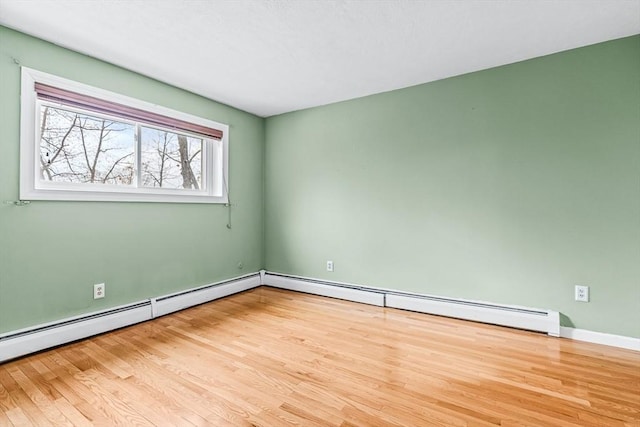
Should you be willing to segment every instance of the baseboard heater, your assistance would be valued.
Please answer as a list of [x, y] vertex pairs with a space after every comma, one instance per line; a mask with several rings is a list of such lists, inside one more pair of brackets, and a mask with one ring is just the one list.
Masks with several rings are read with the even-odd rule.
[[375, 305], [468, 320], [541, 332], [558, 337], [560, 333], [560, 323], [559, 312], [554, 311], [476, 301], [449, 298], [383, 289], [344, 283], [288, 275], [272, 272], [265, 272], [262, 279], [264, 284], [274, 287]]
[[200, 304], [260, 286], [261, 282], [259, 273], [251, 274], [183, 291], [109, 309], [93, 313], [82, 315], [40, 325], [0, 335], [0, 362], [2, 362], [32, 353], [145, 321], [193, 306]]
[[106, 310], [82, 315], [6, 333], [0, 335], [0, 363], [18, 357], [145, 321], [190, 307], [264, 285], [301, 292], [336, 298], [378, 306], [396, 308], [548, 333], [553, 336], [560, 336], [559, 312], [463, 300], [409, 293], [302, 277], [290, 276], [277, 273], [261, 271], [243, 276], [183, 291], [117, 307]]

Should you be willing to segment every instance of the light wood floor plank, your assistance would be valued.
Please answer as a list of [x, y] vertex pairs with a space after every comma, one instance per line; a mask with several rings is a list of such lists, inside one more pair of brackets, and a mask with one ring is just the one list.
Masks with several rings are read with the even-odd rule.
[[529, 332], [261, 287], [164, 317], [0, 365], [0, 426], [93, 425], [187, 426], [399, 426], [640, 426], [640, 353], [541, 335]]

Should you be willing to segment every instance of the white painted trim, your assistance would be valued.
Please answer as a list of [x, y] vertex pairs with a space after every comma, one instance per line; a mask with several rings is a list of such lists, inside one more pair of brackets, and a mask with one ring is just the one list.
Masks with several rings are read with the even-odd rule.
[[559, 312], [527, 307], [508, 305], [502, 305], [488, 302], [448, 298], [430, 295], [414, 294], [410, 293], [338, 282], [334, 282], [298, 276], [290, 276], [272, 272], [267, 272], [264, 280], [267, 285], [285, 289], [332, 297], [375, 305], [402, 309], [475, 321], [543, 332], [553, 336], [559, 336], [560, 330]]
[[351, 288], [336, 286], [331, 284], [314, 282], [309, 280], [303, 280], [279, 275], [275, 275], [267, 273], [264, 280], [267, 285], [273, 287], [306, 293], [358, 302], [378, 306], [384, 306], [384, 295], [383, 293]]
[[91, 317], [95, 317], [103, 314], [107, 312], [122, 311], [130, 307], [146, 303], [148, 300], [140, 300], [142, 301], [133, 302], [129, 304], [122, 305], [109, 308], [109, 309], [86, 313], [78, 315], [39, 324], [19, 329], [6, 332], [0, 334], [0, 341], [6, 337], [21, 334], [27, 334], [37, 329], [44, 329], [63, 323], [70, 323]]
[[438, 301], [412, 296], [387, 294], [385, 304], [389, 307], [468, 320], [547, 333], [558, 328], [552, 324], [555, 317], [551, 317], [547, 314], [533, 314], [532, 312], [514, 311], [497, 306], [493, 307], [469, 305], [452, 301]]
[[[422, 295], [396, 291], [389, 289], [365, 286], [342, 282], [330, 281], [266, 271], [262, 280], [263, 285], [372, 304], [363, 298], [350, 298], [350, 291], [357, 295], [366, 295], [370, 293], [377, 293], [383, 296], [383, 305], [396, 308], [470, 320], [530, 330], [545, 332], [550, 336], [566, 338], [638, 351], [640, 351], [640, 338], [629, 337], [560, 326], [560, 313], [556, 311], [510, 305], [500, 305], [482, 301], [466, 300], [456, 300], [429, 295]], [[527, 316], [527, 312], [547, 313], [547, 317], [534, 315]], [[522, 310], [525, 315], [522, 319], [516, 314]], [[446, 300], [463, 303], [461, 304], [447, 304]], [[486, 307], [477, 308], [475, 304]], [[382, 305], [376, 302], [372, 305]], [[507, 308], [503, 312], [500, 308]]]
[[640, 351], [640, 338], [636, 338], [593, 331], [568, 327], [560, 327], [560, 337], [581, 341], [610, 346], [632, 350]]
[[0, 340], [0, 362], [52, 347], [67, 343], [151, 319], [151, 312], [148, 305], [84, 320], [79, 320], [66, 324], [9, 338], [5, 340]]
[[151, 307], [151, 317], [154, 318], [158, 317], [157, 299], [156, 298], [152, 298], [148, 301], [150, 301]]
[[[224, 204], [228, 203], [228, 182], [229, 126], [212, 120], [200, 117], [78, 82], [22, 66], [21, 72], [20, 195], [21, 200], [104, 201], [131, 202], [213, 203]], [[221, 141], [203, 137], [204, 149], [204, 179], [206, 183], [202, 191], [129, 186], [101, 185], [47, 182], [36, 178], [36, 172], [39, 167], [39, 156], [37, 148], [40, 137], [37, 116], [39, 102], [34, 87], [35, 81], [67, 90], [193, 123], [221, 130], [224, 134]], [[73, 107], [64, 106], [69, 110]]]
[[269, 271], [265, 274], [297, 279], [336, 286], [341, 286], [388, 294], [415, 296], [438, 299], [461, 301], [467, 303], [494, 306], [503, 307], [507, 307], [511, 309], [533, 311], [546, 312], [549, 310], [529, 307], [527, 306], [499, 304], [487, 301], [470, 299], [453, 298], [430, 294], [415, 293], [396, 289], [358, 284], [354, 283], [322, 279], [304, 276], [287, 274]]
[[443, 308], [442, 302], [427, 299], [420, 295], [385, 293], [373, 288], [360, 287], [310, 279], [295, 278], [262, 271], [187, 290], [105, 310], [72, 317], [0, 334], [0, 362], [144, 321], [263, 285], [379, 306], [386, 306], [515, 327], [544, 331], [555, 336], [640, 351], [640, 339], [566, 327], [559, 327], [559, 313], [550, 310], [546, 326], [540, 319], [533, 318], [525, 321], [515, 316], [516, 311], [508, 310], [496, 314], [497, 307], [476, 307], [463, 304], [450, 304], [459, 310], [452, 314]]
[[260, 286], [260, 279], [258, 275], [257, 275], [223, 284], [213, 285], [197, 290], [189, 291], [176, 295], [172, 295], [165, 297], [156, 298], [157, 316], [161, 316], [187, 308], [247, 290]]
[[141, 322], [176, 311], [260, 286], [260, 277], [257, 272], [187, 290], [105, 310], [67, 318], [1, 334], [0, 339], [0, 363], [8, 360], [42, 350]]

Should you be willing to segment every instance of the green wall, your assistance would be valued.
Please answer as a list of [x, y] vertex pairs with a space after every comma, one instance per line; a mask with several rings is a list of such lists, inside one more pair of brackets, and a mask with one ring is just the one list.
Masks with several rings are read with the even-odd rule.
[[[230, 125], [230, 193], [234, 204], [231, 230], [226, 229], [228, 209], [219, 205], [149, 203], [35, 202], [25, 208], [0, 203], [0, 333], [185, 289], [266, 268], [273, 271], [423, 293], [553, 309], [563, 312], [565, 325], [640, 338], [640, 36], [628, 38], [374, 96], [263, 119], [0, 26], [0, 202], [18, 200], [20, 69], [14, 58], [23, 65], [211, 119]], [[591, 286], [591, 303], [572, 301], [574, 284]], [[92, 284], [105, 281], [107, 298], [93, 301]], [[335, 273], [325, 272], [325, 261], [335, 261]]]
[[[265, 254], [267, 270], [393, 289], [558, 310], [564, 314], [564, 325], [640, 338], [640, 37], [636, 36], [400, 90], [269, 118], [266, 124]], [[591, 303], [573, 302], [574, 284], [591, 286]], [[325, 272], [325, 260], [334, 260], [335, 273]]]
[[[0, 209], [0, 333], [78, 314], [102, 309], [205, 284], [259, 270], [262, 266], [264, 119], [211, 101], [204, 98], [117, 67], [5, 28], [0, 26]], [[14, 63], [14, 58], [26, 66], [230, 125], [230, 195], [234, 204], [231, 230], [226, 229], [228, 209], [220, 205], [148, 203], [56, 202], [35, 202], [25, 207], [10, 206], [3, 202], [19, 198], [19, 139], [20, 67]], [[93, 301], [93, 283], [106, 282], [106, 299]], [[238, 268], [239, 261], [245, 265], [243, 269]]]

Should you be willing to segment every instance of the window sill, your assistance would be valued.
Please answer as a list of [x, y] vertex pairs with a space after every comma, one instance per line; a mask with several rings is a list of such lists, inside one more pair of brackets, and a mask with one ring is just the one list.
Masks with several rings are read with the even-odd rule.
[[205, 194], [171, 194], [167, 192], [162, 193], [158, 192], [134, 192], [120, 191], [116, 192], [55, 190], [51, 189], [43, 190], [36, 189], [29, 191], [21, 191], [20, 199], [27, 201], [75, 201], [98, 202], [142, 202], [165, 203], [187, 203], [210, 204], [228, 204], [228, 198], [220, 196], [213, 196]]

